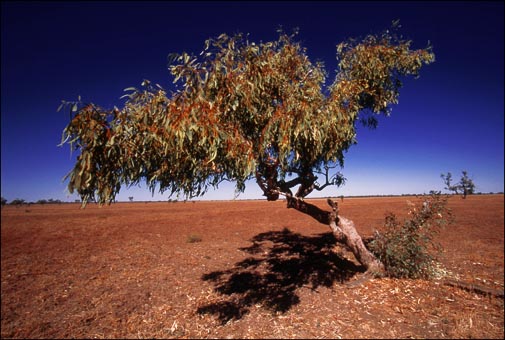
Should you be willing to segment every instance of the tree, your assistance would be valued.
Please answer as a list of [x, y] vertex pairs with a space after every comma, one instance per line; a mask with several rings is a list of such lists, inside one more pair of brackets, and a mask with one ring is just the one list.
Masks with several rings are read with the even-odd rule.
[[339, 215], [336, 202], [328, 200], [332, 211], [326, 211], [306, 202], [304, 198], [315, 190], [319, 191], [331, 185], [341, 186], [345, 180], [342, 174], [330, 172], [336, 167], [344, 165], [344, 154], [356, 141], [356, 126], [360, 123], [374, 129], [377, 125], [377, 116], [390, 116], [391, 104], [397, 104], [402, 77], [410, 75], [417, 76], [421, 66], [435, 61], [431, 48], [410, 50], [411, 43], [396, 34], [397, 26], [393, 24], [392, 30], [337, 44], [338, 68], [336, 78], [330, 86], [325, 85], [327, 73], [322, 62], [312, 63], [301, 45], [294, 40], [296, 33], [289, 35], [279, 30], [279, 40], [256, 44], [242, 34], [231, 36], [224, 34], [205, 42], [205, 47], [198, 57], [184, 53], [169, 55], [169, 69], [179, 87], [169, 97], [161, 86], [144, 79], [141, 89], [125, 88], [127, 100], [123, 108], [105, 109], [91, 103], [63, 101], [62, 105], [70, 108], [71, 121], [63, 132], [62, 141], [80, 152], [73, 170], [67, 175], [69, 192], [77, 191], [85, 202], [97, 195], [100, 204], [113, 202], [122, 185], [134, 185], [145, 179], [150, 190], [184, 195], [188, 198], [202, 195], [211, 187], [216, 189], [223, 180], [236, 182], [236, 192], [243, 192], [247, 180], [255, 179], [267, 199], [273, 201], [284, 195], [288, 206], [311, 216], [323, 224], [329, 225], [339, 240], [347, 244], [361, 263], [369, 270], [382, 271], [383, 265], [365, 246], [351, 221]]
[[1, 197], [1, 205], [2, 207], [7, 204], [7, 199], [6, 199], [3, 197]]
[[21, 206], [27, 202], [23, 199], [17, 199], [19, 198], [12, 200], [10, 203], [10, 205], [13, 205], [17, 207]]
[[133, 202], [134, 197], [132, 196], [130, 196], [128, 197], [130, 202]]
[[467, 171], [462, 171], [462, 176], [460, 180], [457, 184], [453, 185], [451, 184], [452, 180], [452, 175], [449, 171], [447, 174], [441, 174], [441, 177], [446, 185], [445, 189], [451, 191], [452, 191], [456, 194], [461, 194], [464, 196], [461, 198], [465, 199], [468, 194], [474, 194], [475, 190], [475, 185], [472, 179], [468, 178]]

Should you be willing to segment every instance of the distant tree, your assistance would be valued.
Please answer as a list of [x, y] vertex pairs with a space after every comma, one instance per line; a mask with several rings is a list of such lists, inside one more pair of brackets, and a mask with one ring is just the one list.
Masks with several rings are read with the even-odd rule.
[[475, 190], [475, 185], [473, 182], [473, 180], [469, 178], [466, 171], [462, 171], [463, 176], [461, 177], [460, 182], [460, 186], [463, 193], [463, 198], [467, 198], [465, 197], [470, 194], [474, 194]]
[[10, 202], [10, 205], [19, 206], [20, 206], [26, 203], [27, 202], [23, 199], [15, 199]]
[[456, 194], [461, 194], [464, 196], [461, 198], [465, 199], [468, 194], [474, 194], [475, 190], [475, 186], [472, 180], [468, 176], [466, 171], [462, 171], [462, 176], [460, 180], [457, 184], [453, 185], [451, 184], [452, 180], [452, 175], [449, 171], [447, 174], [441, 174], [441, 177], [446, 185], [445, 189], [451, 191], [452, 191]]
[[396, 35], [397, 21], [390, 30], [358, 40], [350, 40], [337, 45], [338, 70], [335, 80], [328, 88], [325, 84], [327, 73], [322, 62], [311, 63], [304, 49], [294, 39], [296, 33], [290, 36], [280, 31], [278, 40], [256, 44], [241, 33], [231, 37], [225, 34], [206, 41], [204, 50], [197, 56], [184, 53], [171, 55], [169, 69], [179, 87], [170, 97], [160, 85], [153, 86], [148, 80], [143, 81], [142, 89], [128, 88], [124, 108], [107, 110], [91, 103], [62, 102], [70, 107], [71, 120], [63, 133], [62, 143], [67, 142], [80, 153], [74, 168], [68, 175], [70, 193], [77, 191], [85, 202], [96, 195], [100, 204], [113, 202], [122, 185], [134, 185], [145, 179], [150, 190], [184, 195], [186, 199], [203, 195], [211, 187], [217, 188], [222, 181], [235, 181], [237, 192], [244, 192], [246, 180], [255, 179], [267, 200], [274, 201], [284, 195], [288, 206], [309, 215], [332, 229], [338, 240], [346, 244], [365, 268], [375, 272], [383, 272], [383, 265], [366, 247], [351, 221], [338, 215], [337, 203], [328, 199], [332, 211], [325, 211], [303, 200], [314, 190], [320, 191], [329, 186], [341, 186], [345, 180], [341, 173], [331, 173], [336, 166], [343, 166], [345, 153], [356, 141], [356, 125], [361, 124], [375, 129], [378, 115], [389, 116], [392, 104], [397, 104], [402, 77], [410, 75], [417, 76], [421, 66], [435, 61], [431, 48], [410, 50], [411, 42]]
[[41, 199], [36, 202], [38, 204], [45, 204], [49, 202], [45, 199]]
[[5, 206], [7, 203], [7, 199], [6, 199], [3, 197], [1, 197], [1, 206]]
[[134, 197], [132, 196], [130, 196], [129, 199], [130, 202], [133, 202]]

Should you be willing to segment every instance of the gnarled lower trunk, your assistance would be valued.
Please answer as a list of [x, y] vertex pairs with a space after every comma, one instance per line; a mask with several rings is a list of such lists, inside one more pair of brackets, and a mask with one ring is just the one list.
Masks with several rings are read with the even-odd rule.
[[[328, 177], [328, 168], [326, 168], [326, 183], [322, 186], [315, 185], [317, 177], [310, 171], [305, 171], [297, 178], [288, 182], [277, 182], [278, 171], [277, 173], [278, 160], [276, 160], [262, 165], [262, 170], [256, 172], [256, 176], [258, 184], [263, 191], [268, 200], [277, 200], [281, 194], [287, 198], [288, 208], [293, 208], [312, 217], [321, 223], [329, 226], [333, 232], [338, 241], [345, 244], [351, 251], [359, 262], [366, 268], [367, 272], [375, 275], [379, 275], [383, 274], [385, 270], [384, 266], [365, 246], [352, 221], [338, 215], [338, 210], [337, 203], [329, 199], [328, 202], [333, 211], [325, 211], [312, 204], [307, 203], [299, 197], [304, 197], [314, 189], [321, 190], [328, 185], [334, 184], [334, 180], [330, 181]], [[293, 195], [290, 189], [299, 184], [300, 187], [296, 195]]]
[[312, 217], [321, 223], [329, 226], [338, 241], [345, 244], [351, 251], [359, 262], [366, 268], [367, 272], [371, 273], [375, 275], [379, 275], [384, 273], [384, 266], [365, 246], [361, 237], [356, 230], [353, 221], [338, 215], [337, 203], [328, 198], [328, 203], [332, 209], [331, 212], [323, 210], [300, 199], [291, 196], [287, 196], [288, 208], [293, 208]]

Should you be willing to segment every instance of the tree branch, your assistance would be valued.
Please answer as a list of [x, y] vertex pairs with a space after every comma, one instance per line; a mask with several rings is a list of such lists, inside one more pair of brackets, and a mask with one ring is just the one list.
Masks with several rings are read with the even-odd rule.
[[301, 177], [296, 177], [296, 178], [291, 180], [287, 182], [283, 182], [282, 185], [281, 189], [283, 188], [287, 188], [289, 189], [299, 184], [301, 184], [302, 180]]
[[287, 200], [287, 204], [288, 208], [293, 208], [312, 217], [321, 223], [329, 225], [333, 218], [334, 221], [337, 216], [329, 212], [321, 209], [314, 205], [306, 202], [300, 198], [292, 195], [291, 193], [277, 191], [278, 194], [285, 196]]
[[278, 160], [270, 163], [262, 163], [256, 171], [256, 176], [257, 182], [260, 187], [269, 201], [274, 201], [278, 199], [279, 195], [278, 193], [279, 187], [277, 179], [278, 173], [277, 168], [278, 164]]
[[316, 172], [322, 174], [325, 176], [325, 183], [322, 185], [320, 185], [316, 182], [315, 181], [314, 189], [321, 191], [325, 188], [330, 185], [335, 185], [339, 186], [345, 182], [345, 178], [341, 175], [338, 173], [334, 174], [330, 179], [329, 174], [329, 169], [332, 169], [336, 167], [336, 166], [331, 167], [327, 165], [325, 165], [325, 171], [324, 173], [320, 172]]
[[259, 170], [256, 171], [256, 176], [257, 182], [266, 197], [270, 200], [276, 200], [278, 197], [278, 193], [293, 195], [290, 189], [297, 185], [300, 185], [294, 197], [302, 199], [310, 194], [314, 189], [320, 191], [321, 191], [328, 186], [333, 185], [341, 185], [345, 179], [337, 174], [333, 175], [330, 179], [329, 172], [330, 167], [325, 167], [326, 170], [325, 175], [325, 182], [322, 186], [316, 182], [318, 177], [314, 176], [312, 170], [298, 175], [300, 176], [286, 182], [282, 181], [277, 181], [277, 171], [276, 166], [272, 165], [270, 166], [264, 165], [266, 175]]

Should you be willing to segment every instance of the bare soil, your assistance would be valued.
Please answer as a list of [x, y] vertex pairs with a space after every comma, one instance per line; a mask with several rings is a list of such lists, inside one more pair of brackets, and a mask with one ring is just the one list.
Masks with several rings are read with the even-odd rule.
[[[455, 217], [454, 224], [446, 228], [440, 235], [444, 248], [440, 261], [450, 280], [465, 282], [466, 286], [449, 285], [444, 279], [428, 281], [422, 280], [374, 279], [361, 281], [363, 271], [351, 254], [336, 244], [328, 228], [307, 216], [286, 207], [285, 202], [248, 201], [167, 203], [119, 203], [100, 208], [94, 204], [81, 211], [78, 204], [11, 206], [3, 207], [1, 213], [1, 338], [504, 338], [504, 195], [481, 195], [466, 198], [450, 197], [449, 204]], [[365, 237], [380, 229], [388, 210], [405, 217], [408, 207], [406, 201], [418, 201], [417, 197], [392, 197], [388, 198], [339, 198], [340, 213], [354, 221], [360, 234]], [[327, 209], [325, 200], [308, 200], [323, 208]]]

